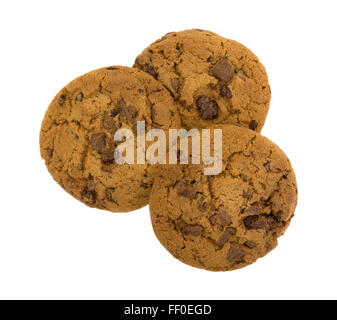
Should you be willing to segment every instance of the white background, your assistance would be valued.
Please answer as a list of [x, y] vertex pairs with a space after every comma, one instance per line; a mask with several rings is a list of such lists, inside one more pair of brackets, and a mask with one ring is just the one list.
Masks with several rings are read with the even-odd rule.
[[[65, 299], [262, 299], [336, 298], [337, 274], [337, 216], [336, 157], [337, 97], [336, 1], [330, 1], [162, 1], [0, 1], [0, 112], [1, 117], [0, 198], [0, 298]], [[40, 125], [49, 102], [60, 89], [75, 77], [96, 68], [112, 65], [132, 65], [135, 58], [146, 46], [169, 31], [178, 31], [189, 28], [207, 29], [241, 42], [257, 54], [267, 69], [272, 89], [271, 107], [263, 134], [275, 142], [287, 153], [293, 164], [298, 179], [299, 199], [296, 215], [290, 227], [273, 252], [253, 265], [237, 271], [222, 273], [212, 273], [187, 266], [174, 259], [159, 243], [153, 233], [147, 207], [135, 212], [116, 214], [88, 208], [64, 192], [49, 175], [39, 153], [39, 135]]]

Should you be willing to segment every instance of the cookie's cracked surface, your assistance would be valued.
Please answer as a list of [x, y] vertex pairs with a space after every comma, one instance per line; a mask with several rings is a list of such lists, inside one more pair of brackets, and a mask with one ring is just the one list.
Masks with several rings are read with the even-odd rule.
[[40, 135], [40, 144], [41, 154], [49, 171], [54, 178], [64, 189], [75, 197], [89, 206], [119, 212], [134, 210], [147, 204], [153, 179], [148, 164], [140, 165], [118, 165], [114, 160], [114, 150], [116, 146], [114, 139], [114, 134], [118, 128], [127, 128], [136, 132], [136, 121], [141, 120], [146, 122], [147, 129], [158, 128], [166, 130], [170, 127], [179, 127], [180, 120], [175, 103], [165, 88], [147, 74], [139, 70], [125, 67], [109, 67], [90, 72], [74, 80], [61, 90], [50, 104], [42, 124]]
[[197, 29], [170, 33], [153, 43], [138, 56], [134, 66], [145, 71], [161, 82], [179, 102], [179, 111], [181, 115], [183, 125], [188, 128], [210, 127], [216, 124], [234, 124], [260, 132], [263, 126], [268, 112], [271, 95], [267, 75], [263, 66], [255, 55], [248, 49], [237, 42], [223, 38], [211, 32]]
[[157, 237], [166, 249], [174, 256], [183, 262], [192, 266], [214, 271], [226, 271], [240, 268], [252, 263], [276, 247], [278, 237], [284, 233], [294, 214], [297, 201], [297, 188], [295, 174], [287, 157], [277, 146], [266, 138], [251, 130], [228, 125], [220, 127], [223, 131], [223, 161], [222, 172], [215, 176], [207, 176], [203, 174], [203, 167], [198, 165], [186, 165], [170, 166], [166, 172], [157, 176], [150, 197], [150, 208], [153, 227]]

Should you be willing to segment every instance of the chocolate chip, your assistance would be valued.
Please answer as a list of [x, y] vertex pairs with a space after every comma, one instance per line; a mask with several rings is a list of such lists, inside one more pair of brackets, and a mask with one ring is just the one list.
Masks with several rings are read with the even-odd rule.
[[226, 58], [221, 58], [216, 64], [213, 69], [213, 75], [220, 80], [225, 82], [229, 82], [233, 77], [234, 75], [234, 71], [232, 67]]
[[82, 102], [84, 97], [82, 92], [78, 94], [75, 100], [77, 101], [75, 102]]
[[252, 241], [247, 241], [244, 243], [244, 247], [245, 246], [250, 249], [254, 249], [256, 247], [256, 243]]
[[153, 66], [147, 63], [147, 65], [146, 63], [143, 67], [143, 71], [144, 71], [152, 76], [156, 79], [158, 78], [158, 74], [155, 70]]
[[228, 99], [232, 98], [232, 94], [230, 89], [224, 84], [221, 88], [220, 91], [220, 96], [224, 97]]
[[239, 244], [235, 243], [232, 243], [228, 252], [227, 259], [230, 263], [238, 262], [239, 261], [245, 256], [244, 252], [241, 248]]
[[93, 150], [94, 150], [100, 153], [102, 151], [106, 144], [106, 137], [105, 133], [101, 132], [102, 133], [97, 133], [92, 135], [90, 139], [90, 144]]
[[258, 123], [254, 120], [252, 120], [249, 125], [249, 128], [252, 130], [254, 130], [258, 127]]
[[200, 225], [186, 225], [182, 230], [185, 235], [198, 236], [200, 236], [203, 231], [203, 227]]
[[105, 68], [108, 70], [120, 70], [116, 67], [112, 66]]
[[195, 195], [195, 191], [194, 190], [191, 186], [180, 181], [175, 185], [175, 186], [178, 195], [184, 197], [192, 199]]
[[63, 105], [66, 99], [66, 96], [64, 95], [60, 95], [57, 100], [57, 102], [60, 106]]
[[82, 192], [82, 197], [85, 201], [86, 202], [90, 204], [91, 204], [95, 203], [96, 199], [96, 192], [91, 190], [88, 190], [86, 187]]
[[221, 247], [223, 247], [225, 243], [227, 243], [230, 238], [236, 233], [236, 229], [234, 228], [227, 228], [225, 232], [222, 233], [218, 240], [217, 244]]
[[179, 79], [175, 78], [172, 78], [171, 81], [171, 85], [174, 91], [177, 93], [179, 89]]
[[196, 99], [196, 104], [201, 117], [202, 118], [206, 120], [210, 120], [214, 119], [218, 117], [218, 105], [216, 101], [204, 95], [201, 96]]

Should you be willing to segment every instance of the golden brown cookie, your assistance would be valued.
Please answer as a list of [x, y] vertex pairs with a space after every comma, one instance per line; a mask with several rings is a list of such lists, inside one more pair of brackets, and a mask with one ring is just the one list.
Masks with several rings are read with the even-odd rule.
[[227, 271], [241, 268], [254, 262], [276, 247], [278, 238], [284, 233], [294, 214], [297, 201], [297, 188], [295, 174], [287, 157], [276, 145], [266, 138], [251, 130], [234, 126], [222, 126], [222, 149], [223, 158], [222, 173], [212, 176], [203, 174], [203, 165], [186, 165], [170, 166], [166, 172], [157, 176], [150, 197], [150, 208], [153, 227], [156, 235], [164, 247], [175, 257], [183, 262], [192, 266], [214, 271]]
[[43, 121], [40, 136], [40, 144], [41, 154], [49, 171], [56, 181], [68, 192], [76, 198], [89, 206], [117, 212], [124, 212], [140, 208], [148, 203], [150, 190], [153, 180], [149, 168], [149, 164], [117, 164], [114, 155], [114, 151], [118, 144], [114, 139], [115, 132], [120, 128], [131, 129], [136, 136], [136, 127], [137, 121], [145, 121], [147, 130], [154, 128], [159, 128], [166, 130], [170, 127], [179, 127], [180, 120], [175, 103], [167, 91], [162, 85], [147, 74], [140, 70], [120, 66], [104, 68], [90, 72], [74, 80], [61, 90], [50, 104]]
[[134, 66], [148, 73], [163, 84], [180, 103], [179, 108], [183, 126], [187, 128], [206, 128], [218, 124], [234, 124], [260, 132], [263, 126], [268, 112], [271, 95], [267, 75], [265, 69], [257, 57], [248, 49], [238, 42], [223, 38], [218, 35], [208, 31], [194, 29], [178, 32], [173, 32], [166, 35], [152, 44], [138, 56]]

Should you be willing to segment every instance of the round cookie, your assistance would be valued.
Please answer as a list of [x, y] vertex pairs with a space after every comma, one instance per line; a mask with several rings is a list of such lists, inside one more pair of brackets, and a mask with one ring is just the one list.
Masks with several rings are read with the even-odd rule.
[[40, 135], [40, 146], [41, 154], [51, 175], [66, 191], [88, 206], [118, 212], [124, 212], [140, 208], [148, 203], [150, 191], [153, 181], [153, 174], [149, 164], [117, 164], [113, 154], [118, 144], [114, 139], [114, 134], [119, 128], [131, 129], [136, 137], [137, 129], [137, 121], [145, 121], [147, 130], [154, 128], [166, 130], [171, 127], [180, 127], [180, 120], [176, 105], [171, 96], [163, 86], [143, 71], [131, 68], [117, 66], [104, 68], [90, 72], [72, 81], [58, 93], [49, 106], [42, 124]]
[[241, 268], [254, 262], [265, 255], [277, 246], [277, 238], [283, 234], [288, 226], [293, 216], [297, 202], [297, 188], [295, 174], [287, 157], [273, 142], [255, 132], [248, 129], [228, 125], [220, 127], [222, 131], [222, 172], [217, 175], [204, 175], [202, 165], [187, 165], [169, 166], [168, 170], [158, 175], [155, 180], [150, 197], [150, 206], [151, 218], [155, 234], [164, 247], [175, 257], [188, 265], [213, 271], [227, 271]]
[[208, 31], [194, 29], [178, 32], [173, 32], [166, 35], [152, 44], [137, 57], [134, 66], [148, 73], [163, 84], [170, 92], [173, 97], [179, 101], [179, 110], [183, 126], [187, 128], [207, 128], [217, 124], [234, 124], [260, 132], [264, 124], [268, 112], [271, 95], [267, 75], [265, 69], [257, 57], [248, 49], [238, 42], [223, 38], [216, 34]]

